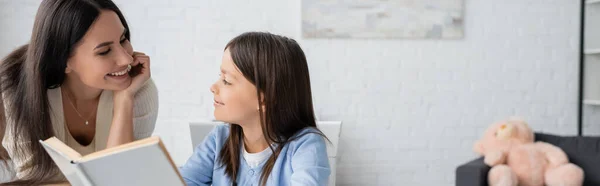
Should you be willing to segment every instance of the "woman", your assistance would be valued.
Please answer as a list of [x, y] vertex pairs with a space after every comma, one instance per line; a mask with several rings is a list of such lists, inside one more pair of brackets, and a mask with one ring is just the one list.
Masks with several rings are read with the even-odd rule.
[[4, 110], [2, 119], [5, 130], [2, 143], [15, 167], [16, 180], [10, 184], [19, 184], [34, 185], [45, 182], [65, 181], [64, 177], [38, 141], [55, 136], [83, 155], [150, 136], [154, 129], [158, 107], [157, 89], [150, 78], [150, 59], [145, 54], [133, 51], [130, 41], [130, 31], [122, 13], [111, 0], [43, 0], [38, 10], [30, 42], [7, 56], [0, 66], [0, 79]]

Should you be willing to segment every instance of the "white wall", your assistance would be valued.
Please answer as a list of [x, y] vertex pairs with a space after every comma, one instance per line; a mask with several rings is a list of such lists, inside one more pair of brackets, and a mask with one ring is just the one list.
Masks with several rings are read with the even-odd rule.
[[[262, 0], [245, 1], [199, 0], [117, 0], [131, 25], [134, 49], [149, 53], [153, 62], [152, 71], [160, 92], [160, 111], [155, 133], [163, 138], [177, 162], [182, 163], [192, 152], [186, 123], [212, 117], [212, 97], [208, 87], [217, 77], [222, 49], [228, 40], [245, 31], [268, 31], [298, 39], [308, 56], [317, 115], [323, 120], [343, 120], [340, 144], [337, 181], [342, 185], [453, 185], [455, 166], [475, 157], [470, 147], [489, 124], [512, 115], [520, 115], [527, 119], [535, 130], [563, 134], [577, 134], [577, 108], [579, 15], [579, 1], [567, 0], [465, 0], [465, 38], [458, 40], [385, 40], [301, 39], [300, 1]], [[0, 56], [5, 55], [28, 40], [38, 0], [14, 1], [0, 0]]]

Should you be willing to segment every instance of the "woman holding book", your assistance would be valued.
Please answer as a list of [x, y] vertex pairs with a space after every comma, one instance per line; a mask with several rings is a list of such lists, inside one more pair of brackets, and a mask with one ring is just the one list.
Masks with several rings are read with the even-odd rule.
[[150, 76], [150, 58], [143, 53], [134, 52], [130, 40], [130, 30], [122, 14], [116, 5], [110, 0], [43, 0], [38, 10], [30, 42], [14, 51], [1, 61], [0, 68], [0, 85], [4, 111], [0, 112], [2, 125], [0, 134], [4, 134], [2, 142], [5, 149], [4, 158], [13, 161], [17, 179], [7, 184], [32, 185], [49, 182], [61, 182], [65, 180], [53, 161], [38, 141], [55, 136], [82, 155], [150, 136], [153, 132], [158, 110], [158, 99], [157, 90]]
[[268, 33], [250, 32], [236, 37], [226, 45], [221, 64], [220, 77], [210, 88], [214, 96], [215, 118], [230, 124], [217, 126], [200, 145], [195, 148], [194, 153], [180, 170], [181, 174], [188, 186], [195, 186], [266, 185], [280, 186], [295, 185], [326, 185], [331, 174], [326, 149], [326, 139], [321, 131], [317, 129], [313, 108], [308, 67], [304, 53], [296, 41], [289, 38]]

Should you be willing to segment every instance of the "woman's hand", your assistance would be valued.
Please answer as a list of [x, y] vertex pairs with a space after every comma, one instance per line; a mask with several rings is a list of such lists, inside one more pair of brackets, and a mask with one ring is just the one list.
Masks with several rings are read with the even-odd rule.
[[132, 79], [129, 87], [123, 90], [114, 91], [113, 102], [114, 100], [113, 114], [113, 118], [109, 133], [107, 144], [107, 148], [114, 147], [123, 144], [131, 142], [134, 140], [133, 129], [133, 114], [134, 96], [138, 91], [150, 78], [150, 60], [148, 56], [140, 52], [134, 52], [132, 67], [129, 73]]
[[150, 58], [146, 54], [139, 52], [133, 52], [133, 62], [131, 65], [132, 67], [129, 73], [132, 79], [129, 87], [123, 90], [115, 91], [116, 96], [120, 97], [124, 96], [132, 99], [139, 89], [144, 85], [146, 81], [150, 79], [151, 75], [150, 66]]

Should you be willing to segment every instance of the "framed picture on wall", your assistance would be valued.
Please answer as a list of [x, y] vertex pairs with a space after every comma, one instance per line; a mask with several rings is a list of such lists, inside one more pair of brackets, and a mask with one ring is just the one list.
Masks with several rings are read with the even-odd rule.
[[458, 39], [463, 37], [463, 28], [464, 0], [302, 0], [302, 33], [304, 38], [399, 38], [422, 39]]

